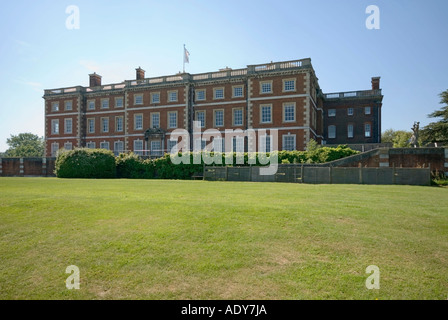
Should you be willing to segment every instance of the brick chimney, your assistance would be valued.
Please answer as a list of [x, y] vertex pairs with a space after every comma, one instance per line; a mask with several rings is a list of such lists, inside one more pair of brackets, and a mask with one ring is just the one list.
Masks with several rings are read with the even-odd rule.
[[90, 87], [94, 87], [101, 86], [101, 76], [95, 73], [89, 75], [90, 79]]
[[372, 82], [372, 90], [379, 90], [380, 88], [380, 77], [372, 77], [371, 84]]
[[141, 67], [140, 67], [136, 69], [136, 80], [144, 80], [145, 76], [145, 70], [141, 69]]

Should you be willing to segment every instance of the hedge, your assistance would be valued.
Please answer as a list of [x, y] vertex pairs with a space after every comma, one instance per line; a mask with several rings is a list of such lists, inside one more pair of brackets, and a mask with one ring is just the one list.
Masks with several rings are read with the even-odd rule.
[[59, 152], [55, 164], [55, 173], [57, 177], [64, 178], [116, 178], [116, 167], [114, 154], [110, 151], [102, 149], [76, 149], [74, 150]]
[[[96, 149], [76, 149], [76, 150], [64, 152], [58, 155], [55, 172], [58, 177], [65, 178], [113, 178], [144, 179], [190, 179], [196, 174], [202, 173], [205, 164], [203, 154], [199, 153], [188, 153], [186, 163], [173, 164], [169, 153], [157, 159], [143, 159], [134, 153], [122, 154], [115, 158], [111, 151]], [[278, 163], [322, 163], [335, 160], [359, 153], [343, 145], [333, 148], [316, 146], [311, 143], [307, 151], [281, 151], [272, 153], [268, 156], [278, 156]], [[220, 164], [214, 162], [213, 166], [226, 166], [226, 157], [229, 157], [231, 165], [246, 166], [262, 166], [257, 153], [246, 153], [242, 154], [230, 153], [210, 153], [211, 157], [221, 159]], [[237, 163], [238, 157], [242, 157], [243, 163]], [[177, 157], [182, 158], [182, 153], [178, 153]]]

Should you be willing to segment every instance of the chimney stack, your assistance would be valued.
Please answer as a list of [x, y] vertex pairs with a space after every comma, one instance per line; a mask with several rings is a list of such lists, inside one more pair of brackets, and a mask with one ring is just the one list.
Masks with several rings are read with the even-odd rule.
[[145, 70], [141, 69], [141, 67], [140, 67], [136, 69], [136, 80], [144, 80], [145, 76]]
[[101, 79], [102, 77], [94, 72], [94, 74], [91, 74], [89, 75], [90, 79], [90, 87], [94, 87], [101, 86]]
[[379, 90], [380, 88], [380, 77], [372, 77], [371, 84], [372, 82], [372, 90]]

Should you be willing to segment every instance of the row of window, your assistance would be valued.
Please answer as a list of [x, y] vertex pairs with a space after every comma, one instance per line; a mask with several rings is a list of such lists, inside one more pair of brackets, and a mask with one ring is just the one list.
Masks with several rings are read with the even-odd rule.
[[[328, 109], [328, 117], [335, 117], [336, 115], [336, 109]], [[366, 115], [370, 115], [371, 113], [371, 108], [370, 106], [366, 106], [365, 108], [364, 106], [364, 114]], [[353, 116], [354, 114], [354, 108], [347, 108], [347, 115], [349, 116]]]
[[[156, 140], [150, 141], [150, 150], [144, 150], [144, 140], [134, 140], [133, 149], [134, 153], [141, 155], [147, 155], [148, 153], [153, 156], [161, 155], [165, 152], [177, 152], [177, 140], [170, 140], [167, 141], [167, 149], [163, 149], [161, 140]], [[202, 139], [194, 141], [194, 150], [206, 150], [217, 152], [225, 152], [225, 140], [221, 137], [216, 137], [210, 142]], [[282, 136], [283, 150], [290, 151], [296, 150], [296, 135], [287, 134]], [[272, 136], [270, 135], [260, 136], [260, 141], [259, 152], [272, 152], [273, 150]], [[233, 137], [232, 141], [231, 152], [245, 152], [245, 139], [242, 137]], [[115, 155], [117, 155], [124, 152], [124, 141], [115, 141], [113, 150]], [[51, 152], [52, 156], [55, 156], [60, 147], [59, 143], [55, 142], [51, 144]], [[102, 149], [110, 150], [110, 144], [107, 140], [99, 143], [99, 148]], [[71, 142], [67, 142], [63, 144], [65, 150], [72, 150], [73, 146]], [[97, 147], [95, 142], [87, 142], [85, 147], [93, 149]]]
[[[267, 81], [260, 81], [260, 94], [266, 94], [273, 93], [273, 80]], [[296, 79], [283, 79], [283, 92], [292, 92], [296, 91]], [[232, 87], [232, 98], [244, 97], [244, 85], [237, 85]], [[217, 100], [225, 98], [225, 87], [218, 87], [213, 89], [213, 99]], [[206, 89], [197, 89], [195, 92], [195, 101], [202, 101], [206, 100]], [[172, 90], [168, 92], [167, 102], [178, 102], [178, 90]], [[150, 104], [156, 104], [161, 102], [160, 92], [152, 92], [150, 95]], [[143, 105], [144, 101], [143, 94], [134, 94], [134, 105]], [[101, 109], [108, 109], [110, 106], [110, 98], [102, 98], [100, 104]], [[114, 100], [115, 108], [120, 108], [124, 106], [124, 101], [123, 97], [116, 97]], [[64, 110], [67, 111], [73, 110], [72, 101], [64, 101]], [[87, 100], [87, 110], [95, 110], [95, 100]], [[60, 111], [59, 102], [52, 102], [52, 112]]]
[[[331, 125], [329, 126], [328, 127], [328, 139], [332, 139], [336, 138], [337, 133], [336, 131], [336, 127], [335, 125]], [[369, 138], [372, 136], [372, 128], [370, 123], [365, 123], [364, 126], [364, 137]], [[347, 134], [347, 138], [354, 138], [354, 125], [352, 124], [348, 124], [346, 134]]]

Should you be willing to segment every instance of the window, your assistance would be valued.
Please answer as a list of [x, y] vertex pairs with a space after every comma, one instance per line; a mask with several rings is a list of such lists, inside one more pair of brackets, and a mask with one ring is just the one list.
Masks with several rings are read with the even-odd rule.
[[214, 119], [215, 127], [220, 127], [224, 126], [224, 110], [215, 110], [214, 113]]
[[272, 81], [262, 81], [264, 82], [260, 82], [260, 93], [272, 93]]
[[196, 95], [195, 100], [198, 101], [203, 101], [207, 98], [205, 98], [205, 93], [206, 93], [205, 89], [200, 89], [202, 90], [196, 90]]
[[173, 153], [177, 153], [178, 151], [177, 144], [177, 140], [170, 140], [172, 139], [168, 140], [168, 146], [167, 144], [168, 150], [168, 152]]
[[158, 92], [153, 92], [155, 93], [151, 93], [151, 103], [160, 103], [160, 93]]
[[243, 109], [239, 108], [237, 109], [233, 109], [233, 125], [236, 126], [242, 126], [243, 124]]
[[106, 141], [100, 143], [100, 149], [104, 149], [109, 150], [109, 142], [104, 142]]
[[233, 141], [232, 150], [233, 152], [237, 152], [241, 153], [244, 152], [244, 137], [240, 137], [236, 136], [238, 137], [233, 137]]
[[151, 141], [151, 148], [150, 152], [151, 156], [158, 156], [162, 155], [163, 151], [162, 153], [163, 150], [161, 150], [161, 141]]
[[143, 103], [143, 95], [141, 94], [138, 94], [134, 95], [134, 104], [137, 105], [142, 105]]
[[221, 137], [215, 137], [213, 140], [213, 151], [216, 152], [225, 152], [225, 139], [224, 139]]
[[141, 140], [135, 140], [134, 143], [134, 153], [138, 155], [143, 155], [143, 141]]
[[272, 151], [272, 136], [268, 135], [263, 135], [265, 136], [260, 136], [260, 145], [259, 152], [266, 153], [268, 153]]
[[353, 124], [349, 124], [347, 127], [347, 137], [349, 138], [353, 138], [354, 136], [354, 128]]
[[152, 113], [151, 116], [151, 128], [159, 128], [160, 126], [160, 113]]
[[51, 144], [51, 156], [54, 157], [56, 156], [59, 149], [59, 144], [56, 142], [55, 142]]
[[365, 126], [365, 137], [367, 138], [371, 137], [371, 125], [370, 123], [366, 123]]
[[243, 86], [234, 86], [233, 89], [233, 96], [234, 98], [238, 97], [242, 97], [244, 96], [243, 91]]
[[295, 91], [295, 79], [286, 79], [284, 80], [283, 81], [283, 90], [284, 92], [288, 92]]
[[143, 116], [142, 114], [138, 114], [134, 116], [134, 129], [137, 130], [142, 130], [143, 128]]
[[178, 99], [177, 95], [177, 91], [169, 91], [168, 94], [168, 101], [171, 102], [176, 102]]
[[168, 112], [168, 128], [177, 128], [177, 112]]
[[51, 128], [52, 128], [51, 130], [52, 134], [59, 134], [59, 120], [55, 120], [57, 119], [51, 121]]
[[52, 109], [50, 110], [54, 111], [52, 112], [59, 111], [59, 103], [57, 102], [53, 102], [52, 105]]
[[290, 135], [283, 135], [283, 150], [288, 151], [294, 151], [296, 148], [296, 135], [292, 135], [288, 134]]
[[65, 104], [65, 110], [69, 111], [72, 110], [72, 101], [66, 101]]
[[295, 120], [295, 104], [293, 103], [287, 103], [283, 105], [283, 108], [284, 122], [294, 122]]
[[328, 112], [328, 117], [335, 117], [336, 115], [336, 109], [329, 109]]
[[371, 107], [369, 106], [367, 107], [365, 107], [365, 113], [366, 115], [370, 115], [371, 113]]
[[64, 129], [66, 134], [71, 134], [72, 132], [72, 119], [65, 119], [65, 124]]
[[96, 147], [96, 143], [94, 142], [88, 142], [86, 145], [87, 148], [91, 149], [95, 149]]
[[272, 121], [272, 106], [268, 105], [264, 106], [261, 106], [261, 123], [271, 123]]
[[331, 139], [332, 139], [336, 138], [336, 126], [332, 125], [331, 124], [328, 128], [328, 138]]
[[109, 132], [109, 118], [101, 118], [101, 124], [102, 132], [106, 133]]
[[93, 100], [89, 100], [88, 103], [88, 109], [90, 110], [94, 110], [95, 108], [95, 101]]
[[67, 150], [72, 150], [72, 143], [70, 142], [66, 142], [64, 145], [64, 149]]
[[214, 91], [214, 99], [223, 99], [224, 97], [224, 88], [215, 88]]
[[115, 106], [116, 108], [120, 108], [123, 107], [123, 98], [121, 97], [117, 97], [119, 98], [115, 98]]
[[102, 99], [101, 102], [101, 108], [105, 109], [109, 108], [109, 99]]
[[122, 132], [123, 130], [123, 117], [117, 117], [115, 118], [116, 120], [116, 131], [118, 132]]
[[114, 155], [117, 156], [124, 151], [124, 145], [123, 141], [115, 141], [114, 144]]
[[349, 116], [353, 116], [354, 114], [354, 109], [352, 108], [348, 108], [347, 111], [347, 115]]
[[205, 127], [205, 111], [197, 111], [196, 114], [196, 121], [199, 121], [200, 123], [200, 127], [203, 128]]
[[93, 119], [88, 119], [88, 133], [94, 133], [95, 131], [95, 120]]

